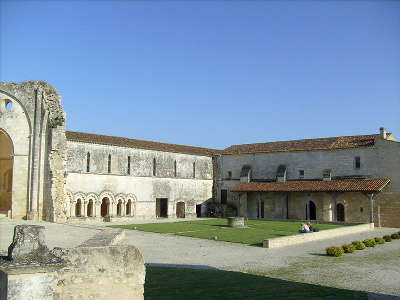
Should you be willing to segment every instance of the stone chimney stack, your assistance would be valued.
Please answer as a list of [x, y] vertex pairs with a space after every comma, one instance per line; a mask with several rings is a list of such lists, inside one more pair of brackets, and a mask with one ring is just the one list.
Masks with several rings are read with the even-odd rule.
[[386, 140], [387, 138], [387, 129], [383, 127], [380, 127], [380, 134], [381, 138]]

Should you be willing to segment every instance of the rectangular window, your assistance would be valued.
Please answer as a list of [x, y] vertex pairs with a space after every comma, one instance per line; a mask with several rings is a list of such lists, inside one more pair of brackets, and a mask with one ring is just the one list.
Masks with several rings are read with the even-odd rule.
[[302, 179], [303, 179], [305, 174], [304, 170], [299, 170], [299, 178]]
[[153, 158], [153, 176], [156, 176], [156, 160], [157, 159]]
[[111, 173], [111, 155], [109, 155], [108, 158], [108, 173]]
[[228, 179], [231, 179], [232, 177], [232, 171], [228, 171]]
[[360, 169], [361, 167], [361, 161], [359, 156], [357, 156], [354, 158], [355, 168], [356, 169]]
[[177, 177], [177, 163], [175, 159], [174, 164], [174, 177]]
[[129, 155], [128, 157], [127, 172], [128, 175], [130, 175], [131, 171], [131, 158]]
[[90, 154], [88, 151], [87, 156], [86, 171], [87, 172], [89, 173], [90, 171]]
[[221, 204], [227, 204], [227, 191], [228, 190], [225, 189], [221, 190]]
[[196, 176], [196, 166], [194, 161], [193, 163], [193, 178], [197, 177]]

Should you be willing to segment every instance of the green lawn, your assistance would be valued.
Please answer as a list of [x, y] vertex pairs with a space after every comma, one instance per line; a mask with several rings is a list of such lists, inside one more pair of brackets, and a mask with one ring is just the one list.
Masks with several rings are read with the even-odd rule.
[[260, 299], [278, 299], [282, 300], [291, 299], [301, 300], [328, 299], [348, 300], [353, 299], [367, 299], [366, 293], [295, 282], [244, 273], [204, 269], [188, 269], [165, 267], [148, 267], [146, 269], [145, 296], [145, 300], [154, 300], [158, 299], [162, 300], [213, 299], [228, 299], [230, 300], [249, 299], [255, 300]]
[[[128, 229], [136, 229], [141, 231], [163, 233], [168, 233], [183, 236], [206, 239], [214, 239], [216, 236], [218, 240], [223, 241], [253, 245], [257, 246], [261, 246], [264, 239], [292, 235], [297, 234], [300, 226], [299, 222], [270, 221], [262, 220], [250, 220], [246, 221], [247, 228], [228, 228], [226, 219], [212, 219], [210, 220], [191, 221], [168, 223], [155, 223], [136, 225], [116, 225], [110, 227]], [[319, 224], [315, 226], [321, 230], [337, 228], [343, 225]]]

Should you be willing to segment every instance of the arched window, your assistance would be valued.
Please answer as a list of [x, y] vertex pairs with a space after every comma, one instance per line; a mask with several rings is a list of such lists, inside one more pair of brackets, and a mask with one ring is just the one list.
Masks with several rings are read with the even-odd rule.
[[88, 172], [89, 174], [90, 170], [90, 154], [88, 151], [87, 155], [86, 168], [86, 172]]
[[75, 216], [77, 217], [81, 217], [82, 215], [82, 203], [81, 199], [78, 199], [76, 203], [75, 210]]
[[111, 173], [111, 154], [109, 154], [108, 157], [108, 173]]
[[117, 216], [122, 216], [122, 202], [123, 201], [119, 200], [117, 206]]
[[89, 200], [87, 207], [87, 216], [89, 217], [93, 217], [94, 213], [93, 212], [94, 205], [93, 207], [93, 200], [91, 200], [93, 199]]
[[132, 214], [132, 201], [129, 199], [126, 204], [126, 214], [127, 216], [131, 216]]
[[193, 163], [193, 178], [197, 177], [196, 176], [196, 165], [194, 161]]
[[177, 163], [175, 159], [174, 164], [174, 177], [177, 177]]
[[336, 217], [337, 221], [342, 222], [346, 221], [345, 220], [345, 209], [343, 204], [339, 203], [336, 206]]
[[153, 176], [156, 176], [156, 158], [153, 158]]
[[127, 174], [130, 175], [131, 171], [131, 158], [129, 155], [128, 157], [127, 170]]

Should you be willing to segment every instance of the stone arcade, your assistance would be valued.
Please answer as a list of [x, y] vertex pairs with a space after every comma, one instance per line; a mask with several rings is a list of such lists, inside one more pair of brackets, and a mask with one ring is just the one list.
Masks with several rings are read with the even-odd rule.
[[400, 226], [400, 143], [383, 128], [377, 134], [230, 146], [223, 150], [210, 149], [77, 132], [66, 131], [66, 116], [61, 105], [60, 97], [53, 87], [42, 81], [28, 81], [20, 83], [0, 83], [0, 214], [14, 219], [23, 218], [36, 220], [86, 222], [128, 220], [133, 218], [178, 217], [197, 217], [206, 215], [206, 203], [211, 201], [236, 207], [239, 215], [250, 218], [281, 219], [312, 219], [328, 221], [357, 222], [374, 222], [379, 226]]

